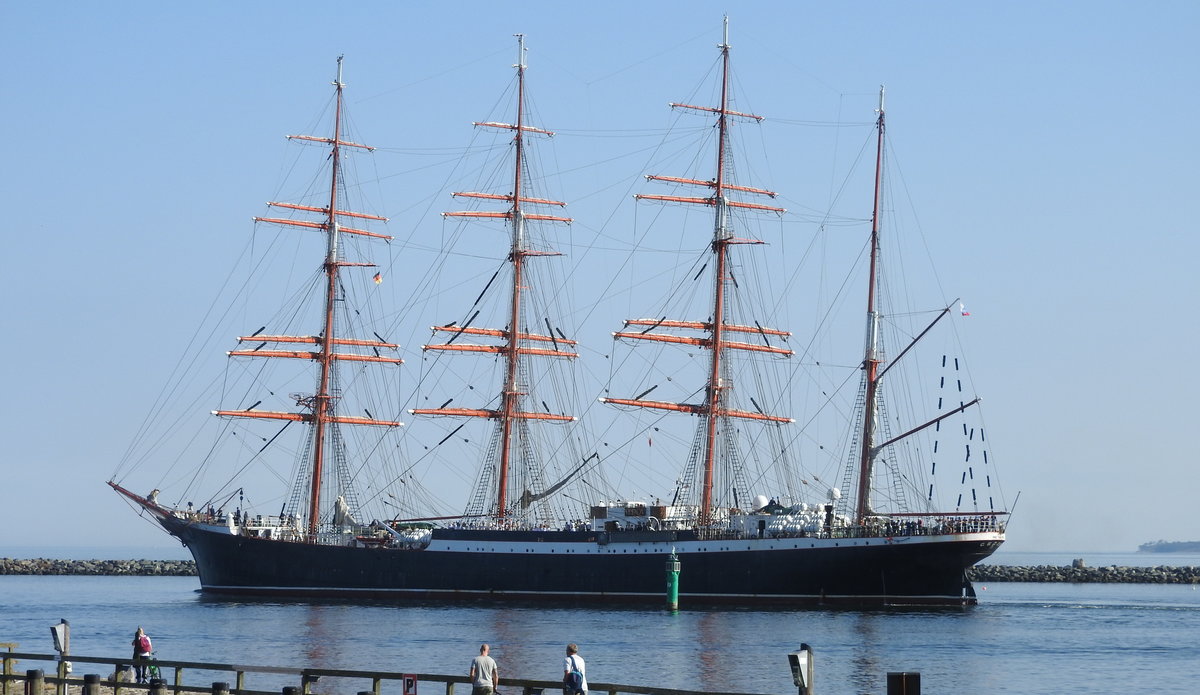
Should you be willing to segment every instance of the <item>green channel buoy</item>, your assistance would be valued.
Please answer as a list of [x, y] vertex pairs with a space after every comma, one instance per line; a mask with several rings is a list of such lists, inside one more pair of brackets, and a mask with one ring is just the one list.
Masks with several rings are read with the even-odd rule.
[[673, 549], [666, 563], [667, 602], [669, 610], [678, 610], [678, 605], [679, 578], [681, 565], [677, 555]]

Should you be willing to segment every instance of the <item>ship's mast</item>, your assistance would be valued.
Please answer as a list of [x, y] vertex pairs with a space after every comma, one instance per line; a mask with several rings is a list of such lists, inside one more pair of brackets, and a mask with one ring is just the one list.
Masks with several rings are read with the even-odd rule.
[[319, 517], [322, 475], [324, 470], [326, 448], [324, 444], [329, 423], [329, 417], [333, 410], [330, 392], [333, 363], [333, 342], [335, 338], [335, 309], [338, 281], [338, 247], [339, 239], [337, 211], [341, 150], [341, 125], [343, 104], [342, 55], [337, 58], [337, 77], [334, 83], [336, 94], [333, 136], [331, 146], [331, 178], [327, 222], [327, 249], [324, 267], [327, 280], [325, 291], [325, 301], [319, 376], [313, 404], [314, 412], [314, 439], [309, 512], [309, 534], [316, 534]]
[[880, 358], [879, 351], [879, 315], [876, 304], [877, 292], [881, 194], [882, 186], [882, 165], [885, 131], [884, 88], [880, 87], [877, 125], [877, 149], [871, 231], [867, 311], [868, 321], [865, 354], [863, 362], [865, 385], [862, 442], [855, 512], [856, 523], [861, 525], [871, 513], [870, 502], [870, 491], [875, 453], [875, 439], [877, 419], [877, 402]]
[[[314, 395], [300, 400], [307, 412], [258, 411], [253, 409], [215, 412], [217, 416], [306, 422], [312, 426], [312, 452], [307, 529], [311, 539], [319, 530], [322, 486], [330, 427], [340, 424], [398, 427], [402, 422], [374, 418], [338, 415], [336, 411], [336, 395], [333, 391], [334, 374], [338, 361], [374, 362], [399, 365], [403, 360], [378, 354], [381, 349], [395, 351], [399, 346], [384, 341], [339, 338], [336, 334], [339, 276], [341, 267], [355, 266], [374, 267], [369, 263], [347, 262], [341, 259], [340, 240], [343, 233], [389, 240], [391, 236], [340, 225], [339, 217], [386, 221], [384, 217], [338, 209], [342, 148], [349, 147], [371, 150], [375, 148], [342, 139], [343, 101], [342, 59], [339, 55], [335, 82], [335, 111], [332, 137], [293, 135], [288, 138], [327, 144], [330, 148], [331, 174], [327, 208], [278, 202], [268, 203], [273, 207], [323, 215], [321, 221], [294, 219], [255, 217], [255, 221], [324, 231], [326, 235], [326, 248], [323, 268], [326, 278], [324, 290], [322, 331], [315, 336], [264, 335], [259, 333], [238, 337], [239, 343], [252, 341], [260, 344], [254, 349], [229, 351], [231, 357], [310, 359], [318, 365], [318, 376]], [[261, 348], [273, 343], [314, 345], [318, 349], [306, 351]], [[338, 347], [370, 348], [371, 354], [337, 350]]]
[[[424, 350], [487, 352], [501, 355], [504, 360], [504, 380], [501, 387], [500, 407], [496, 409], [448, 408], [412, 409], [413, 414], [481, 417], [498, 420], [500, 443], [496, 474], [497, 484], [495, 515], [500, 518], [507, 516], [509, 504], [508, 494], [509, 480], [516, 452], [520, 448], [518, 429], [522, 420], [573, 421], [573, 416], [531, 411], [523, 408], [524, 386], [521, 381], [523, 358], [528, 355], [575, 358], [577, 353], [562, 348], [576, 345], [574, 340], [521, 331], [523, 298], [526, 289], [525, 262], [529, 257], [559, 254], [529, 249], [525, 227], [528, 221], [549, 221], [570, 223], [572, 218], [525, 212], [525, 206], [536, 205], [565, 206], [564, 202], [530, 197], [524, 194], [525, 162], [525, 135], [530, 132], [550, 136], [552, 132], [525, 124], [525, 47], [523, 34], [515, 34], [518, 41], [517, 82], [517, 111], [515, 124], [476, 122], [476, 126], [513, 130], [514, 161], [511, 194], [505, 195], [457, 191], [453, 196], [507, 201], [511, 207], [505, 212], [470, 211], [442, 213], [448, 217], [497, 218], [509, 220], [511, 227], [510, 248], [508, 258], [512, 273], [507, 329], [474, 328], [468, 325], [474, 317], [461, 326], [436, 326], [431, 330], [453, 333], [446, 343], [422, 346]], [[497, 338], [503, 341], [501, 345], [455, 344], [455, 339], [464, 334]], [[553, 346], [546, 348], [528, 346], [532, 341]]]
[[[712, 519], [714, 478], [721, 424], [733, 417], [778, 422], [791, 422], [790, 418], [732, 409], [727, 406], [729, 384], [723, 378], [725, 351], [729, 349], [749, 350], [790, 356], [792, 352], [784, 348], [727, 339], [726, 332], [787, 336], [786, 332], [754, 326], [745, 326], [726, 323], [726, 293], [729, 281], [728, 256], [730, 245], [763, 243], [757, 240], [734, 238], [730, 229], [729, 210], [735, 208], [784, 213], [782, 208], [731, 200], [728, 195], [731, 191], [776, 196], [772, 191], [731, 184], [727, 180], [726, 166], [730, 155], [729, 128], [731, 118], [743, 118], [761, 121], [762, 117], [729, 109], [729, 84], [730, 50], [727, 16], [723, 26], [723, 40], [719, 46], [722, 64], [720, 103], [716, 108], [673, 103], [672, 107], [716, 113], [718, 139], [715, 177], [707, 181], [674, 177], [650, 175], [647, 179], [712, 188], [712, 195], [706, 197], [638, 195], [636, 199], [708, 205], [714, 208], [714, 223], [711, 250], [714, 256], [714, 299], [711, 322], [699, 322], [644, 319], [626, 320], [626, 325], [650, 325], [642, 332], [616, 332], [613, 337], [688, 344], [709, 348], [712, 352], [704, 402], [699, 404], [657, 402], [640, 399], [601, 398], [606, 403], [679, 411], [700, 415], [705, 417], [700, 505], [698, 522], [701, 526], [708, 525]], [[659, 327], [695, 329], [707, 332], [707, 337], [689, 337], [649, 332]]]
[[728, 17], [724, 21], [723, 41], [720, 45], [722, 64], [720, 110], [718, 114], [718, 146], [714, 192], [715, 205], [714, 210], [715, 220], [712, 250], [715, 257], [713, 321], [712, 336], [711, 367], [707, 389], [707, 432], [706, 436], [701, 497], [701, 525], [705, 524], [712, 509], [712, 495], [718, 424], [725, 387], [722, 378], [722, 347], [725, 303], [726, 267], [729, 239], [727, 224], [725, 184], [725, 163], [727, 155], [729, 58]]
[[[853, 513], [856, 524], [861, 525], [876, 512], [871, 503], [871, 491], [875, 460], [880, 453], [896, 443], [976, 405], [980, 399], [975, 398], [937, 416], [900, 434], [879, 442], [883, 434], [880, 427], [881, 384], [887, 374], [937, 323], [950, 314], [953, 302], [937, 313], [936, 317], [884, 366], [880, 336], [881, 315], [878, 307], [880, 242], [883, 169], [886, 130], [885, 115], [885, 89], [881, 86], [879, 94], [878, 118], [876, 123], [877, 143], [872, 219], [869, 249], [870, 253], [867, 304], [867, 328], [865, 352], [862, 364], [864, 379], [861, 442], [858, 465], [858, 481]], [[849, 482], [854, 467], [852, 458], [846, 475]]]
[[521, 325], [521, 301], [523, 269], [525, 257], [524, 220], [521, 207], [524, 145], [524, 98], [525, 58], [524, 35], [518, 35], [518, 60], [516, 65], [518, 86], [516, 127], [514, 133], [514, 155], [513, 196], [511, 227], [511, 247], [512, 283], [510, 297], [509, 333], [504, 352], [506, 375], [502, 394], [501, 445], [498, 475], [497, 510], [498, 516], [504, 517], [507, 507], [507, 486], [513, 446], [513, 428], [516, 419], [515, 414], [520, 411], [519, 358], [518, 330]]

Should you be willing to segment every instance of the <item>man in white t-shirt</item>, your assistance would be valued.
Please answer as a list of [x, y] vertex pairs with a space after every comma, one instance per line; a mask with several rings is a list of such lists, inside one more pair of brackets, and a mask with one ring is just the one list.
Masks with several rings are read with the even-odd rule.
[[[586, 665], [584, 660], [578, 653], [578, 646], [574, 643], [569, 643], [566, 648], [566, 657], [564, 661], [563, 695], [586, 695], [588, 690], [586, 675]], [[572, 671], [578, 671], [580, 675], [578, 686], [572, 684]]]
[[480, 655], [473, 659], [470, 668], [469, 675], [472, 685], [472, 695], [493, 695], [498, 683], [498, 667], [493, 658], [489, 656], [490, 646], [485, 643], [480, 646]]

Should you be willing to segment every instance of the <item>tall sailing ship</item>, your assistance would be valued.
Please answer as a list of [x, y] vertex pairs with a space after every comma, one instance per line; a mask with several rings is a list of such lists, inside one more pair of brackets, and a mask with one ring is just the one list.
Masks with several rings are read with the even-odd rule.
[[[977, 403], [954, 394], [932, 417], [897, 428], [885, 404], [892, 368], [911, 351], [908, 345], [889, 358], [884, 349], [880, 295], [881, 205], [885, 135], [882, 90], [876, 123], [874, 205], [867, 247], [866, 337], [841, 484], [822, 483], [817, 500], [792, 457], [795, 425], [781, 393], [772, 394], [764, 373], [790, 369], [795, 360], [788, 331], [767, 324], [770, 307], [755, 307], [742, 273], [764, 242], [737, 235], [743, 215], [784, 215], [771, 190], [734, 181], [733, 123], [762, 117], [732, 109], [728, 26], [720, 48], [718, 100], [715, 105], [671, 104], [676, 109], [712, 119], [715, 147], [710, 178], [653, 174], [648, 181], [689, 191], [636, 196], [647, 203], [706, 210], [702, 254], [685, 295], [708, 303], [700, 315], [667, 315], [671, 302], [648, 318], [630, 318], [613, 336], [622, 349], [687, 350], [695, 381], [642, 377], [624, 394], [615, 379], [599, 401], [629, 417], [652, 417], [644, 432], [658, 432], [657, 419], [690, 415], [696, 422], [686, 458], [674, 464], [647, 453], [632, 465], [679, 471], [673, 487], [658, 498], [631, 499], [604, 491], [598, 483], [607, 456], [588, 452], [568, 403], [551, 405], [550, 397], [571, 394], [540, 377], [548, 368], [572, 369], [580, 347], [552, 314], [556, 287], [538, 289], [539, 267], [559, 255], [536, 230], [573, 221], [554, 212], [565, 204], [531, 192], [528, 139], [553, 135], [527, 121], [524, 38], [518, 36], [514, 123], [480, 122], [476, 126], [512, 134], [508, 175], [496, 191], [458, 192], [455, 197], [500, 208], [444, 213], [446, 219], [495, 220], [509, 232], [503, 262], [461, 318], [436, 326], [422, 353], [436, 362], [490, 358], [499, 373], [490, 395], [461, 388], [433, 407], [407, 408], [415, 423], [450, 423], [440, 444], [487, 420], [490, 427], [466, 501], [455, 514], [416, 514], [414, 499], [426, 494], [407, 460], [429, 454], [405, 450], [400, 410], [407, 397], [388, 373], [403, 369], [398, 346], [361, 319], [382, 276], [356, 254], [388, 236], [368, 229], [384, 216], [352, 211], [346, 204], [345, 155], [370, 149], [345, 138], [341, 61], [339, 57], [330, 137], [292, 136], [328, 148], [329, 178], [320, 204], [271, 203], [297, 216], [258, 218], [259, 224], [320, 232], [324, 258], [311, 285], [319, 299], [315, 334], [295, 335], [264, 327], [243, 337], [229, 355], [260, 387], [233, 395], [241, 404], [214, 412], [223, 422], [277, 423], [272, 435], [241, 439], [243, 468], [296, 433], [290, 488], [279, 514], [262, 514], [243, 488], [227, 483], [203, 503], [160, 503], [158, 491], [142, 496], [114, 478], [108, 484], [189, 548], [195, 559], [203, 591], [217, 594], [328, 597], [662, 601], [667, 562], [680, 566], [679, 597], [684, 602], [764, 604], [962, 604], [976, 601], [965, 571], [1003, 543], [1006, 517], [989, 495], [993, 477], [980, 430], [961, 425], [968, 442], [960, 480], [971, 492], [945, 509], [900, 461], [915, 450], [918, 467], [934, 467], [947, 448], [910, 446], [918, 435], [945, 431]], [[266, 371], [253, 364], [312, 364], [316, 383], [309, 395], [264, 387]], [[481, 313], [485, 295], [497, 296], [502, 315], [489, 327]], [[277, 410], [260, 408], [259, 391], [294, 404]], [[552, 452], [539, 451], [546, 428], [560, 428]], [[371, 500], [391, 506], [393, 514], [365, 518]], [[953, 304], [938, 311], [914, 343], [952, 313]], [[648, 397], [668, 380], [682, 397]], [[384, 385], [383, 396], [351, 395], [371, 383]], [[417, 387], [427, 398], [442, 398], [422, 377]], [[759, 467], [782, 471], [768, 483]], [[364, 281], [365, 291], [350, 290], [351, 278]], [[382, 483], [364, 472], [383, 468]], [[658, 357], [642, 361], [662, 370]]]

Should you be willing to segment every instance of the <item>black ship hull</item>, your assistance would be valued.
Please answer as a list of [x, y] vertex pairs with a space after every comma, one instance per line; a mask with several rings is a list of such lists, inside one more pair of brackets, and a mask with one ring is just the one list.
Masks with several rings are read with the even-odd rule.
[[922, 604], [957, 605], [974, 603], [974, 593], [964, 575], [967, 568], [994, 552], [1004, 535], [992, 532], [886, 538], [749, 538], [702, 540], [689, 532], [502, 531], [437, 529], [427, 547], [410, 549], [315, 544], [256, 538], [167, 516], [159, 522], [188, 547], [195, 559], [203, 591], [216, 594], [334, 598], [409, 599], [475, 599], [479, 598], [564, 601], [612, 600], [647, 603], [665, 601], [666, 562], [673, 550], [681, 563], [679, 597], [684, 603], [801, 605], [808, 604]]

